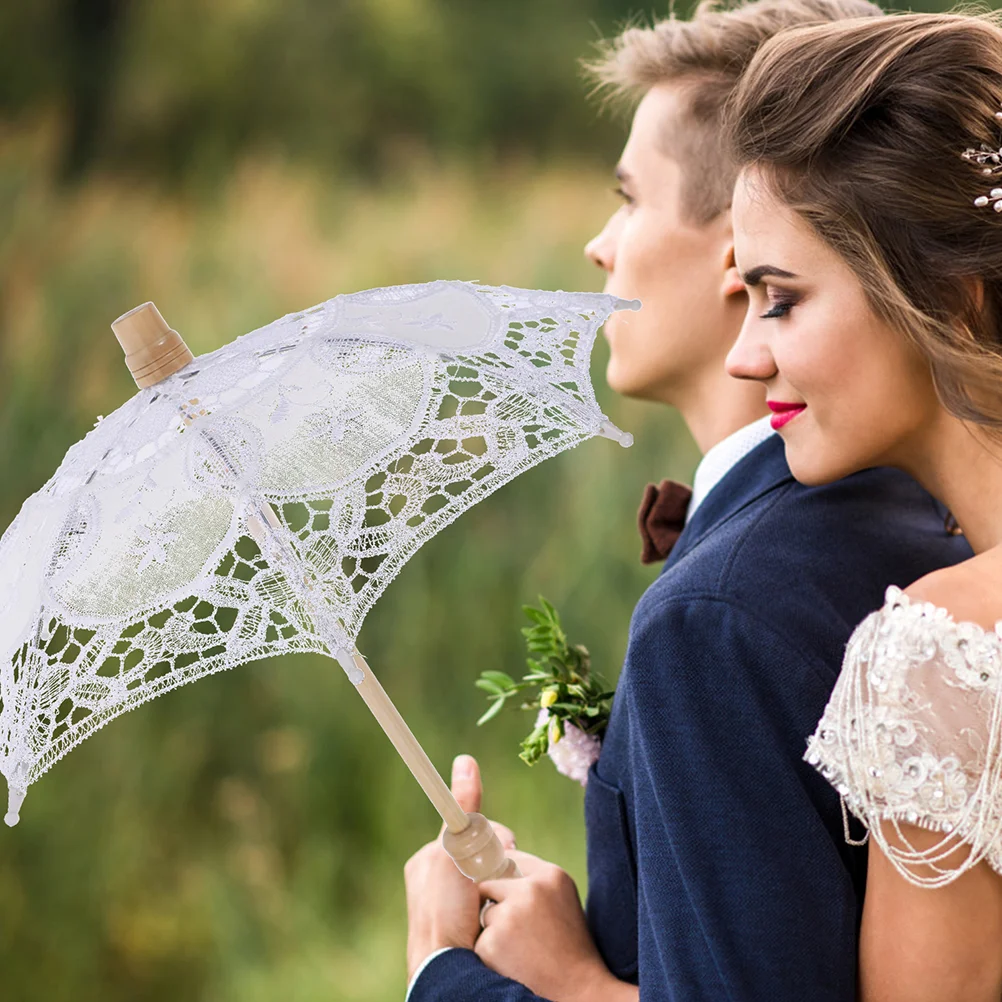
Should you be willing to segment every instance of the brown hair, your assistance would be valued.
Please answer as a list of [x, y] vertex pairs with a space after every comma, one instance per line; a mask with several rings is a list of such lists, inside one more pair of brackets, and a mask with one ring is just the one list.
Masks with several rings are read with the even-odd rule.
[[961, 157], [967, 148], [999, 147], [1002, 125], [995, 116], [1002, 106], [1002, 22], [997, 14], [939, 14], [914, 14], [791, 30], [763, 45], [735, 92], [728, 114], [733, 157], [739, 166], [755, 165], [771, 191], [799, 215], [852, 267], [878, 317], [907, 336], [928, 360], [941, 401], [955, 416], [1002, 430], [1002, 215], [973, 202], [995, 185], [979, 165]]
[[735, 5], [724, 0], [701, 0], [690, 21], [678, 20], [673, 14], [649, 27], [630, 27], [614, 39], [600, 43], [598, 57], [582, 62], [585, 71], [606, 96], [636, 100], [654, 85], [666, 82], [686, 82], [687, 104], [679, 122], [664, 124], [675, 128], [665, 137], [666, 147], [683, 168], [683, 201], [690, 218], [705, 223], [729, 207], [737, 171], [727, 162], [727, 146], [721, 134], [722, 111], [733, 90], [759, 47], [776, 33], [793, 26], [828, 22], [840, 19], [882, 15], [880, 8], [866, 0], [760, 0]]

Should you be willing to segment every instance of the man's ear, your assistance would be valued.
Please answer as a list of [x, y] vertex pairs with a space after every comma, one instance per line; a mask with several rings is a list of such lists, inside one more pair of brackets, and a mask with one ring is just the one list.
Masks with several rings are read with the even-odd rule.
[[726, 298], [739, 294], [746, 294], [746, 288], [735, 262], [734, 243], [729, 241], [726, 250], [725, 263], [725, 271], [721, 288], [722, 295]]

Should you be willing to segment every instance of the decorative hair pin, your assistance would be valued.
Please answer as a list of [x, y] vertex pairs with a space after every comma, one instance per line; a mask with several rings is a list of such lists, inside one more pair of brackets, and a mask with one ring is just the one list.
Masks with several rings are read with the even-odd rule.
[[[970, 147], [961, 155], [964, 159], [980, 165], [984, 174], [991, 177], [1002, 170], [1002, 148], [995, 150], [983, 143], [978, 151]], [[978, 196], [974, 201], [974, 205], [978, 207], [985, 207], [992, 203], [993, 210], [1002, 214], [1002, 187], [995, 187], [986, 195]], [[1002, 111], [995, 112], [995, 119], [1002, 122]]]

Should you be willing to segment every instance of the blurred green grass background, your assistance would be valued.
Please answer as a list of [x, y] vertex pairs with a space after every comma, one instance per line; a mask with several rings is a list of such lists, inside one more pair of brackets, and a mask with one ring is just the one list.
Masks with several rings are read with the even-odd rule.
[[[0, 527], [49, 478], [68, 446], [135, 391], [108, 323], [124, 311], [151, 298], [197, 353], [339, 292], [445, 277], [544, 288], [601, 289], [602, 277], [581, 251], [618, 203], [608, 188], [625, 127], [589, 105], [574, 62], [633, 11], [621, 0], [192, 0], [37, 0], [0, 9]], [[321, 1002], [390, 1002], [405, 992], [403, 863], [439, 830], [436, 815], [337, 666], [321, 658], [274, 658], [200, 681], [112, 722], [32, 787], [19, 827], [0, 832], [0, 998], [14, 1002]], [[604, 385], [605, 342], [598, 340], [592, 373], [606, 413], [638, 439], [631, 451], [598, 439], [533, 470], [464, 516], [420, 551], [389, 589], [365, 624], [359, 646], [444, 776], [458, 752], [475, 753], [483, 767], [486, 814], [513, 827], [523, 848], [564, 865], [586, 891], [581, 789], [544, 762], [529, 770], [516, 756], [531, 715], [506, 713], [483, 728], [474, 725], [487, 703], [472, 682], [484, 668], [521, 672], [520, 605], [545, 593], [610, 681], [619, 673], [632, 606], [657, 569], [641, 567], [634, 518], [643, 484], [668, 476], [689, 479], [698, 457], [676, 414], [616, 398]]]

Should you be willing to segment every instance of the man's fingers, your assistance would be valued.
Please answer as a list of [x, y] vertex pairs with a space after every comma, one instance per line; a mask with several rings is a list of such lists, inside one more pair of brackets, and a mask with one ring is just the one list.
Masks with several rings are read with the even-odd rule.
[[453, 794], [466, 813], [479, 812], [482, 800], [482, 787], [479, 766], [475, 758], [469, 755], [458, 755], [453, 762], [451, 787]]
[[491, 821], [492, 826], [499, 839], [506, 850], [513, 850], [516, 846], [516, 840], [513, 832], [506, 826], [497, 822]]
[[[455, 757], [453, 764], [451, 790], [460, 806], [468, 813], [480, 812], [482, 802], [482, 782], [478, 763], [474, 757], [466, 754]], [[515, 835], [507, 826], [491, 821], [492, 827], [506, 850], [514, 849], [516, 842]], [[439, 835], [444, 834], [445, 827], [444, 823]]]
[[[463, 754], [455, 757], [452, 767], [451, 791], [462, 809], [469, 814], [479, 812], [482, 800], [482, 786], [479, 765], [473, 756]], [[440, 831], [440, 836], [446, 831], [444, 823]]]
[[477, 884], [482, 898], [492, 898], [499, 901], [506, 897], [512, 885], [522, 879], [541, 874], [553, 865], [533, 854], [514, 849], [508, 849], [505, 854], [516, 862], [522, 874], [522, 878], [505, 878], [482, 881]]
[[464, 754], [456, 757], [453, 762], [451, 787], [453, 794], [463, 809], [468, 813], [479, 812], [482, 800], [482, 784], [478, 762], [473, 756]]

